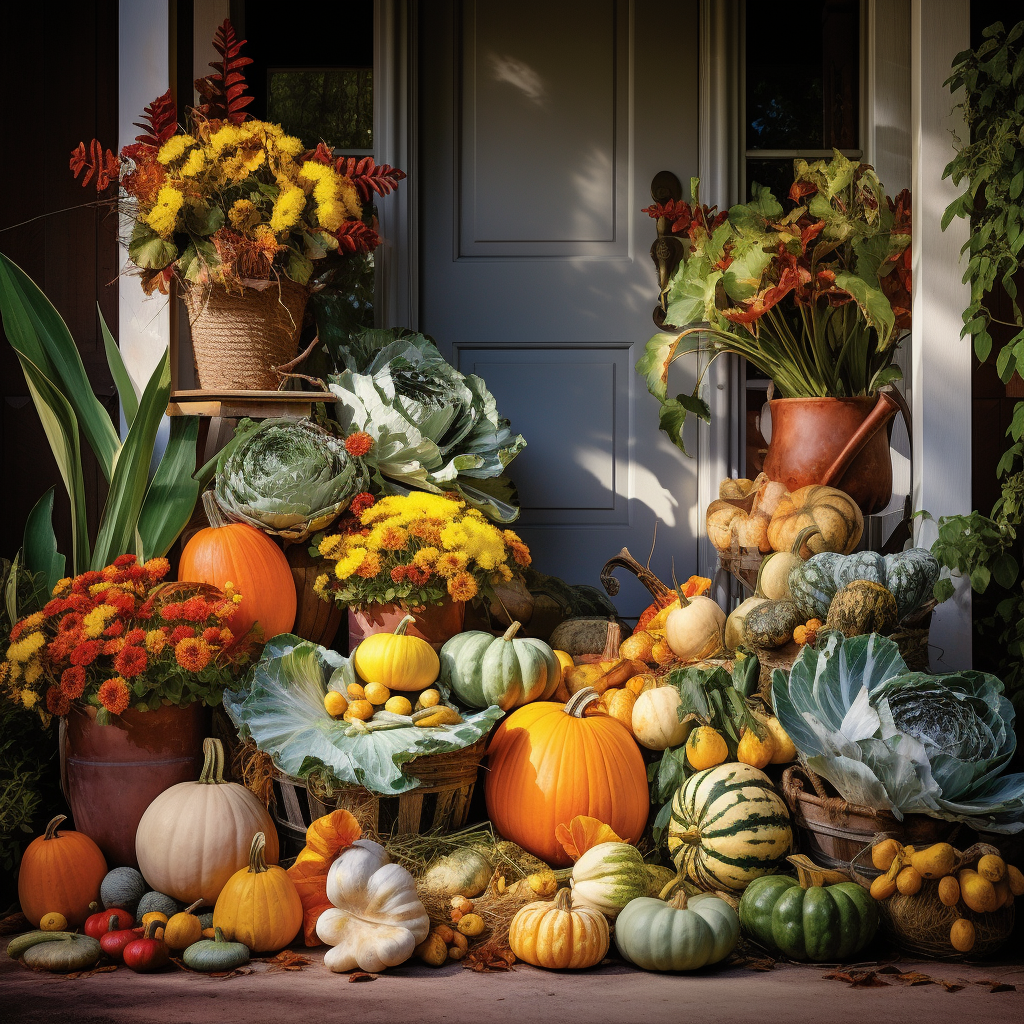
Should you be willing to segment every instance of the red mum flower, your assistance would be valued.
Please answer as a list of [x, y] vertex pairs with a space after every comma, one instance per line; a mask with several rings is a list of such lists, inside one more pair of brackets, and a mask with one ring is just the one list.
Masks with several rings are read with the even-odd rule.
[[132, 628], [125, 636], [126, 643], [131, 644], [138, 645], [143, 643], [145, 638], [145, 631], [138, 628]]
[[195, 631], [191, 626], [181, 625], [174, 629], [169, 638], [169, 642], [173, 645], [177, 645], [178, 642], [187, 638], [191, 638], [195, 636]]
[[69, 713], [71, 705], [71, 701], [59, 686], [51, 686], [48, 690], [46, 696], [46, 705], [49, 712], [54, 715], [59, 716], [64, 716]]
[[86, 680], [86, 674], [83, 666], [74, 666], [65, 670], [61, 675], [60, 690], [71, 700], [79, 698], [84, 691]]
[[103, 581], [104, 577], [101, 571], [90, 570], [76, 577], [72, 584], [73, 591], [80, 594], [88, 591], [89, 587], [96, 583]]
[[103, 644], [97, 640], [87, 640], [76, 647], [70, 654], [70, 661], [75, 665], [88, 665], [92, 663], [101, 652]]
[[132, 678], [142, 673], [148, 667], [148, 658], [144, 649], [138, 646], [126, 645], [116, 656], [114, 664], [116, 671], [125, 678]]
[[374, 440], [372, 436], [366, 432], [362, 431], [358, 431], [351, 434], [345, 439], [344, 443], [346, 450], [351, 457], [363, 457], [370, 451], [374, 444]]
[[136, 563], [136, 556], [133, 554], [123, 554], [114, 559], [113, 564], [120, 568], [133, 565]]
[[103, 683], [99, 688], [98, 697], [100, 704], [111, 714], [119, 715], [129, 708], [130, 700], [130, 691], [125, 681], [118, 676]]
[[[48, 617], [54, 616], [65, 612], [70, 606], [70, 601], [66, 598], [54, 598], [47, 602], [42, 609], [43, 614]], [[12, 634], [12, 639], [15, 639]]]
[[393, 582], [397, 584], [401, 583], [406, 578], [407, 570], [411, 567], [407, 565], [398, 565], [391, 569], [390, 576]]
[[112, 638], [121, 636], [124, 630], [124, 625], [122, 621], [116, 619], [103, 631], [103, 635]]
[[369, 508], [375, 504], [375, 499], [373, 495], [367, 492], [361, 492], [355, 496], [350, 504], [349, 512], [354, 516], [359, 516]]
[[183, 602], [180, 610], [179, 617], [192, 622], [198, 622], [205, 621], [209, 614], [209, 610], [206, 600], [202, 597], [197, 595], [190, 598]]
[[212, 626], [204, 630], [202, 634], [202, 639], [209, 643], [219, 643], [221, 639], [221, 631], [220, 627]]
[[125, 646], [125, 641], [123, 637], [119, 637], [108, 640], [104, 645], [102, 653], [106, 655], [117, 655]]
[[64, 615], [59, 622], [58, 628], [60, 632], [69, 632], [81, 628], [83, 617], [81, 613], [73, 612]]

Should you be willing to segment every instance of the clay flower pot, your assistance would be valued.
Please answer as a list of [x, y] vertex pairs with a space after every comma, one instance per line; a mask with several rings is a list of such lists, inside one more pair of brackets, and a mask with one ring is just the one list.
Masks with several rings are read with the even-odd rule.
[[465, 615], [465, 603], [446, 598], [441, 605], [430, 605], [418, 610], [407, 610], [396, 604], [373, 604], [362, 610], [348, 609], [349, 651], [353, 650], [361, 640], [370, 635], [383, 632], [392, 633], [406, 614], [412, 614], [415, 620], [407, 627], [406, 634], [427, 640], [437, 651], [451, 637], [462, 631]]

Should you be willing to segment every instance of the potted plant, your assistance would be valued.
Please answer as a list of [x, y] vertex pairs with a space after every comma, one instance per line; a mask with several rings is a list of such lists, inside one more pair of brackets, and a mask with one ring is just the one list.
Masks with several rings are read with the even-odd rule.
[[[666, 283], [662, 299], [665, 323], [683, 330], [651, 338], [636, 368], [660, 403], [660, 426], [683, 452], [682, 429], [688, 412], [708, 421], [711, 411], [698, 393], [708, 364], [723, 351], [743, 356], [771, 381], [781, 397], [771, 402], [772, 438], [764, 471], [792, 489], [811, 483], [835, 483], [854, 497], [865, 513], [881, 511], [891, 496], [891, 469], [885, 432], [876, 429], [895, 413], [896, 405], [879, 392], [902, 375], [893, 361], [897, 345], [910, 327], [910, 273], [911, 205], [908, 191], [890, 200], [870, 165], [852, 162], [835, 151], [832, 161], [794, 161], [794, 179], [785, 206], [766, 188], [754, 184], [752, 200], [723, 212], [700, 203], [697, 178], [693, 180], [692, 202], [671, 201], [646, 208], [665, 230], [684, 237], [683, 259]], [[692, 395], [667, 396], [669, 364], [688, 352], [698, 356], [696, 384]], [[867, 419], [876, 431], [857, 454], [847, 444]]]
[[415, 491], [407, 495], [392, 495], [376, 500], [367, 492], [353, 498], [348, 513], [338, 522], [339, 531], [321, 538], [309, 552], [324, 558], [325, 570], [315, 580], [314, 589], [324, 599], [348, 607], [350, 646], [372, 633], [392, 632], [408, 612], [415, 616], [407, 631], [439, 646], [462, 629], [466, 602], [488, 592], [494, 583], [511, 581], [517, 567], [531, 564], [529, 549], [513, 531], [494, 526], [479, 511], [450, 496]]
[[249, 660], [254, 638], [252, 631], [235, 633], [230, 621], [242, 596], [203, 584], [163, 582], [171, 567], [164, 557], [140, 563], [133, 554], [124, 554], [107, 567], [60, 580], [42, 609], [14, 623], [0, 678], [8, 698], [38, 712], [45, 723], [55, 716], [66, 720], [65, 758], [67, 795], [78, 828], [96, 841], [111, 864], [135, 865], [135, 827], [151, 800], [170, 785], [195, 778], [206, 730], [202, 708], [219, 703], [224, 687]]
[[155, 100], [143, 113], [140, 136], [116, 155], [95, 140], [72, 151], [70, 168], [86, 185], [94, 179], [97, 191], [120, 186], [133, 227], [127, 250], [147, 292], [166, 291], [172, 278], [180, 282], [192, 332], [193, 352], [200, 387], [207, 390], [276, 389], [281, 379], [273, 370], [294, 360], [316, 265], [327, 275], [348, 257], [371, 252], [380, 244], [370, 203], [373, 194], [385, 196], [395, 189], [405, 172], [364, 159], [339, 157], [323, 142], [313, 150], [275, 124], [250, 118], [244, 109], [251, 101], [241, 69], [250, 63], [227, 19], [213, 38], [221, 60], [212, 64], [215, 74], [194, 83], [205, 102], [188, 109], [184, 129], [177, 124], [177, 111], [170, 91]]

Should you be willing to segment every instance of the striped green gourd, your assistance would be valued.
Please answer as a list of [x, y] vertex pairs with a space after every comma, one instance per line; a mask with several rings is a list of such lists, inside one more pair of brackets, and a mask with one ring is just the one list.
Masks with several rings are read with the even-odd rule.
[[938, 561], [926, 548], [912, 548], [885, 556], [885, 585], [895, 598], [900, 619], [910, 615], [930, 599], [941, 568]]
[[872, 551], [863, 551], [840, 558], [836, 564], [835, 579], [837, 589], [844, 587], [855, 580], [866, 580], [884, 586], [886, 582], [886, 570], [884, 556]]
[[583, 904], [598, 910], [613, 921], [625, 905], [635, 898], [648, 896], [651, 885], [651, 876], [638, 849], [630, 844], [619, 842], [607, 842], [598, 844], [586, 851], [573, 866], [571, 881], [574, 905]]
[[805, 621], [812, 618], [817, 618], [823, 622], [827, 616], [830, 604], [838, 588], [835, 583], [835, 571], [836, 563], [845, 556], [833, 552], [822, 552], [813, 556], [790, 571], [789, 584], [791, 595]]
[[775, 872], [792, 851], [793, 837], [788, 809], [766, 775], [750, 765], [733, 762], [709, 768], [690, 777], [680, 788], [673, 799], [668, 832], [668, 849], [678, 870], [702, 888], [741, 892], [755, 878]]

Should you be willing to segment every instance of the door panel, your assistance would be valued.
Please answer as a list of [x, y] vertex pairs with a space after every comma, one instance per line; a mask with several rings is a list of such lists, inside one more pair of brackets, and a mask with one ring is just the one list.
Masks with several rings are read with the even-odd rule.
[[[655, 226], [641, 208], [650, 204], [650, 181], [659, 170], [670, 169], [685, 183], [697, 170], [696, 61], [660, 56], [654, 42], [685, 29], [696, 39], [697, 4], [617, 0], [480, 2], [432, 3], [419, 28], [419, 326], [462, 371], [481, 374], [528, 447], [510, 466], [523, 506], [516, 528], [533, 549], [537, 569], [598, 587], [600, 566], [624, 545], [645, 562], [658, 520], [658, 542], [651, 568], [668, 580], [672, 557], [682, 579], [696, 566], [696, 467], [657, 431], [657, 405], [632, 367], [655, 329], [650, 317], [658, 292], [649, 250]], [[622, 615], [635, 616], [647, 603], [646, 591], [628, 576], [616, 601]], [[692, 373], [681, 372], [671, 383], [678, 391], [693, 389]]]

